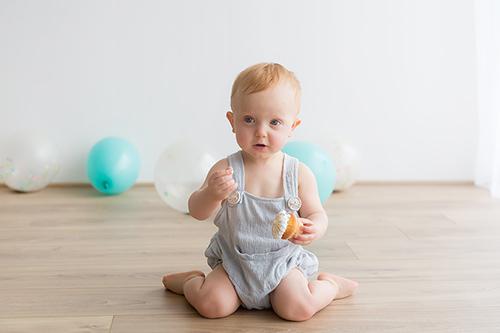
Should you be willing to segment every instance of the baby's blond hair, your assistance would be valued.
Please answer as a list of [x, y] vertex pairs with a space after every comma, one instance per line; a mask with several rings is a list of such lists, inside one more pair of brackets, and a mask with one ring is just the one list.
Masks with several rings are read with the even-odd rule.
[[235, 80], [232, 87], [231, 98], [231, 107], [234, 111], [235, 107], [234, 103], [237, 96], [242, 94], [247, 95], [259, 92], [273, 86], [282, 80], [291, 84], [292, 87], [295, 91], [296, 98], [300, 105], [300, 100], [301, 90], [300, 83], [293, 72], [290, 71], [280, 64], [276, 63], [259, 63], [247, 68], [240, 73]]

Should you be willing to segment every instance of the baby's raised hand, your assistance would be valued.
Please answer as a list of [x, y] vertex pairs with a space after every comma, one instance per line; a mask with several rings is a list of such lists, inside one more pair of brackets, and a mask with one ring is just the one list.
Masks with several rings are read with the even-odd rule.
[[233, 170], [230, 166], [224, 170], [220, 170], [216, 171], [209, 176], [207, 183], [207, 190], [214, 199], [222, 201], [228, 197], [230, 193], [231, 193], [237, 189], [238, 185], [232, 177]]

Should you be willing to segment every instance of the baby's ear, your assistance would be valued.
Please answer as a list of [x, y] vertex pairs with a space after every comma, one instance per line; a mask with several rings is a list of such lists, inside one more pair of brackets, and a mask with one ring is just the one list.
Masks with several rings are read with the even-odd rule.
[[292, 125], [292, 130], [293, 130], [301, 124], [301, 120], [297, 118], [293, 124]]
[[227, 118], [231, 126], [233, 134], [235, 132], [234, 129], [234, 113], [230, 111], [229, 110], [226, 114], [226, 118]]

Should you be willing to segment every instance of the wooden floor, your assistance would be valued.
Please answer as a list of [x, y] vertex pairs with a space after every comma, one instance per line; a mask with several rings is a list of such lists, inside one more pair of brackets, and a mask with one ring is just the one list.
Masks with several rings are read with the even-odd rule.
[[200, 222], [172, 210], [162, 203], [152, 186], [141, 186], [119, 196], [103, 197], [89, 187], [52, 187], [37, 193], [19, 194], [0, 186], [0, 332], [244, 332], [248, 331], [295, 332], [500, 332], [500, 200], [492, 200], [486, 191], [467, 185], [359, 185], [344, 193], [336, 193], [325, 203], [331, 226], [326, 236], [309, 247], [320, 259], [320, 269], [355, 279], [360, 282], [359, 292], [354, 297], [334, 302], [307, 322], [297, 323], [283, 321], [271, 311], [254, 311], [240, 310], [230, 317], [216, 320], [203, 319], [179, 296], [163, 290], [160, 280], [163, 273], [201, 268], [208, 272], [203, 252], [215, 228], [211, 222]]

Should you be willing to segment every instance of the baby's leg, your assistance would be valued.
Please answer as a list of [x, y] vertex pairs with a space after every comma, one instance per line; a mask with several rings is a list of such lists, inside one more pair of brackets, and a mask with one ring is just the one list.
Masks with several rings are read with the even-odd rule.
[[271, 303], [274, 310], [281, 318], [293, 321], [302, 321], [310, 319], [314, 314], [328, 305], [335, 299], [346, 297], [352, 294], [357, 287], [357, 283], [331, 274], [324, 273], [320, 273], [317, 280], [309, 282], [303, 274], [297, 269], [293, 269], [280, 283], [276, 289], [271, 293], [270, 298]]
[[[182, 290], [186, 299], [198, 312], [201, 315], [208, 318], [219, 318], [228, 316], [236, 311], [239, 307], [241, 303], [229, 278], [222, 265], [218, 265], [215, 269], [206, 276], [198, 274], [197, 271], [188, 272], [179, 274], [185, 274], [185, 276], [177, 275], [178, 280], [182, 280]], [[168, 275], [167, 277], [167, 286], [168, 284]]]

